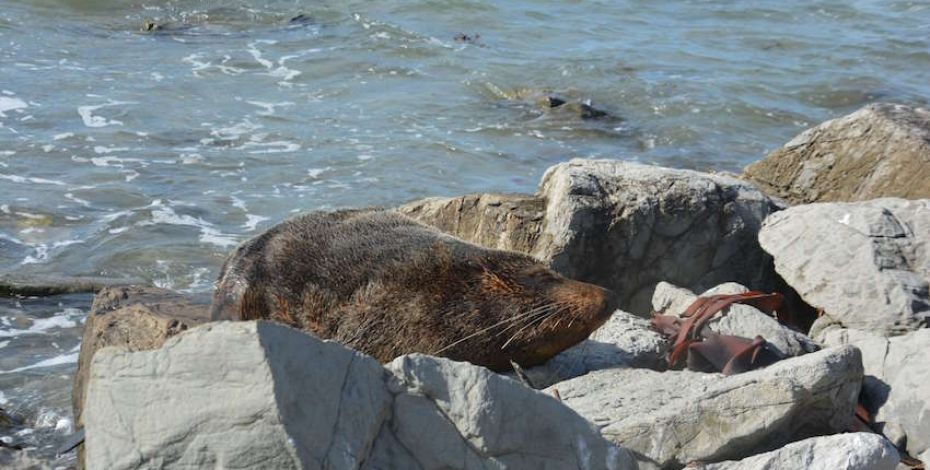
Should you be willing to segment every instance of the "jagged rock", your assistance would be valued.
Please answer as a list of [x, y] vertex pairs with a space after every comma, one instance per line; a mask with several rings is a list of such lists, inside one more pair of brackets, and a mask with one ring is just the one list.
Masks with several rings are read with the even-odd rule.
[[545, 210], [545, 201], [537, 197], [521, 195], [475, 194], [452, 198], [429, 198], [413, 202], [397, 208], [401, 212], [435, 226], [441, 230], [477, 244], [491, 248], [529, 253], [537, 241]]
[[637, 467], [630, 453], [605, 441], [590, 424], [554, 399], [477, 366], [420, 355], [401, 356], [384, 369], [376, 360], [332, 342], [325, 342], [297, 330], [269, 322], [225, 322], [203, 325], [168, 340], [160, 350], [133, 352], [112, 348], [99, 351], [93, 359], [85, 415], [88, 468], [196, 468], [226, 466], [234, 461], [236, 468], [445, 469], [525, 468], [570, 469], [633, 469]]
[[869, 433], [852, 433], [810, 438], [796, 442], [774, 451], [754, 456], [738, 461], [729, 461], [703, 465], [699, 465], [695, 468], [703, 470], [795, 470], [799, 469], [818, 470], [895, 470], [899, 460], [898, 452], [890, 442], [878, 435]]
[[693, 460], [712, 461], [743, 458], [773, 449], [792, 441], [812, 436], [841, 432], [850, 425], [862, 378], [862, 366], [859, 352], [853, 347], [826, 350], [782, 361], [766, 368], [727, 377], [721, 375], [681, 371], [658, 372], [640, 369], [605, 369], [554, 385], [565, 403], [600, 428], [603, 436], [637, 453], [642, 468], [678, 468]]
[[164, 289], [145, 287], [110, 287], [102, 290], [95, 296], [91, 311], [85, 322], [79, 358], [72, 389], [72, 403], [76, 425], [83, 426], [82, 414], [90, 364], [95, 352], [107, 346], [119, 346], [133, 352], [160, 348], [166, 339], [186, 329], [209, 321], [209, 297], [183, 295]]
[[592, 371], [614, 367], [629, 367], [662, 370], [666, 368], [665, 355], [669, 346], [668, 341], [661, 335], [652, 329], [648, 321], [638, 316], [617, 310], [608, 321], [597, 330], [586, 340], [560, 353], [541, 366], [525, 370], [534, 387], [544, 388], [556, 383], [585, 374]]
[[886, 338], [870, 332], [838, 328], [827, 328], [817, 338], [827, 346], [853, 345], [861, 350], [865, 374], [863, 385], [862, 402], [872, 415], [879, 430], [912, 456], [930, 453], [930, 382], [926, 381], [930, 373], [930, 362], [926, 351], [930, 351], [930, 329], [923, 329], [901, 336]]
[[762, 160], [746, 167], [744, 176], [757, 184], [764, 190], [796, 204], [824, 201], [857, 201], [885, 197], [897, 197], [913, 199], [930, 198], [930, 110], [896, 104], [880, 103], [867, 106], [845, 117], [828, 121], [801, 134]]
[[914, 201], [892, 198], [856, 203], [821, 203], [793, 207], [769, 216], [759, 234], [760, 243], [774, 258], [776, 270], [784, 279], [808, 304], [822, 309], [828, 315], [845, 326], [886, 335], [899, 334], [930, 325], [930, 199]]
[[655, 284], [664, 280], [690, 288], [702, 290], [728, 280], [739, 280], [756, 288], [765, 288], [774, 277], [767, 257], [757, 244], [756, 235], [762, 220], [780, 207], [753, 186], [734, 178], [611, 160], [575, 160], [551, 167], [543, 177], [537, 196], [513, 197], [499, 206], [482, 205], [481, 201], [498, 196], [485, 195], [410, 203], [399, 210], [463, 238], [495, 248], [513, 249], [528, 253], [550, 264], [553, 269], [568, 277], [604, 286], [616, 291], [622, 309], [643, 315], [647, 313]]
[[[762, 336], [778, 356], [796, 356], [820, 349], [815, 342], [806, 336], [782, 325], [775, 319], [752, 306], [741, 304], [734, 304], [723, 309], [706, 323], [705, 330], [717, 334], [735, 336], [751, 339], [758, 335]], [[657, 287], [652, 300], [653, 309], [659, 313], [679, 316], [699, 297], [688, 290], [662, 281]], [[723, 294], [736, 294], [748, 292], [748, 288], [736, 283], [725, 283], [704, 292], [701, 297]]]

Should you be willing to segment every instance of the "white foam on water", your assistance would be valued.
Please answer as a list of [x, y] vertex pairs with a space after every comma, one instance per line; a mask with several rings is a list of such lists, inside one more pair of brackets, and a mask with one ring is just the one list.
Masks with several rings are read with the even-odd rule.
[[26, 177], [15, 175], [0, 174], [0, 179], [11, 181], [15, 183], [36, 184], [46, 184], [53, 185], [64, 186], [67, 184], [62, 181], [33, 177]]
[[[7, 341], [0, 341], [0, 349], [4, 348], [8, 345], [9, 345], [11, 341], [9, 340], [5, 340]], [[0, 404], [2, 404], [2, 401], [0, 401]], [[1, 393], [0, 393], [1, 396], [3, 394]]]
[[105, 104], [90, 106], [81, 106], [77, 108], [77, 112], [81, 116], [83, 124], [87, 127], [96, 128], [119, 125], [122, 126], [123, 122], [113, 119], [107, 119], [104, 117], [92, 114], [95, 111], [107, 107], [137, 104], [136, 102], [116, 101], [110, 100]]
[[99, 145], [92, 148], [96, 154], [107, 154], [115, 152], [127, 151], [131, 149], [124, 147], [107, 147]]
[[85, 207], [90, 207], [90, 202], [86, 200], [79, 198], [75, 196], [71, 193], [66, 193], [64, 196], [65, 198], [81, 205]]
[[241, 226], [249, 231], [255, 230], [258, 224], [262, 222], [270, 219], [270, 218], [262, 216], [251, 214], [246, 214], [248, 220]]
[[18, 98], [13, 98], [6, 96], [0, 96], [0, 117], [6, 117], [6, 112], [11, 111], [24, 109], [28, 107], [28, 104], [24, 101]]
[[326, 167], [324, 168], [311, 168], [307, 170], [307, 172], [308, 176], [315, 179], [319, 178], [322, 174], [332, 169], [330, 168], [332, 167]]
[[[83, 240], [71, 239], [73, 240], [67, 240], [54, 242], [51, 246], [43, 244], [32, 245], [34, 251], [34, 255], [27, 255], [20, 264], [24, 265], [31, 264], [39, 264], [47, 262], [49, 259], [49, 251], [52, 250], [76, 244], [83, 243]], [[41, 234], [42, 230], [36, 230]], [[21, 233], [28, 233], [25, 231], [21, 231]]]
[[275, 114], [275, 107], [283, 107], [292, 106], [296, 103], [290, 102], [285, 102], [273, 103], [257, 101], [246, 101], [247, 103], [264, 109], [256, 113], [257, 115], [262, 116], [271, 116]]
[[83, 316], [83, 312], [79, 309], [73, 308], [65, 308], [63, 311], [59, 312], [48, 318], [42, 318], [32, 319], [32, 323], [27, 329], [21, 329], [11, 328], [9, 322], [4, 322], [6, 328], [0, 329], [0, 338], [11, 338], [24, 335], [46, 334], [51, 330], [73, 328], [79, 325], [79, 319]]
[[[77, 345], [69, 351], [67, 353], [43, 360], [33, 364], [5, 371], [0, 371], [0, 374], [9, 374], [33, 369], [50, 367], [67, 364], [73, 364], [77, 363], [79, 355], [80, 345]], [[36, 427], [52, 427], [56, 425], [59, 418], [57, 416], [46, 415], [46, 413], [41, 413], [36, 420]]]
[[238, 240], [235, 235], [228, 234], [224, 234], [214, 227], [214, 225], [200, 218], [196, 218], [189, 215], [179, 215], [170, 207], [163, 204], [161, 200], [156, 200], [150, 205], [152, 220], [141, 222], [137, 224], [141, 226], [157, 224], [178, 225], [195, 227], [200, 230], [199, 242], [213, 244], [222, 247], [228, 247], [238, 245]]
[[126, 182], [130, 182], [140, 176], [140, 173], [134, 170], [130, 170], [122, 172], [125, 176], [124, 178]]
[[[247, 150], [249, 154], [270, 154], [294, 152], [300, 150], [301, 145], [295, 142], [283, 141], [259, 142], [250, 141], [234, 149], [239, 150]], [[259, 148], [256, 150], [248, 150], [249, 148]]]
[[221, 140], [235, 140], [246, 134], [262, 128], [263, 126], [253, 123], [246, 118], [243, 122], [237, 123], [231, 126], [216, 128], [211, 130], [211, 135]]
[[5, 394], [1, 389], [0, 391], [0, 406], [6, 405], [9, 403], [9, 399], [6, 398]]

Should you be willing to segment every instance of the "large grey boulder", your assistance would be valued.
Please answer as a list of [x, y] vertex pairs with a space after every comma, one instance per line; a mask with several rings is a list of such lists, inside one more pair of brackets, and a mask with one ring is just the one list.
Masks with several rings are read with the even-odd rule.
[[847, 347], [822, 351], [782, 361], [766, 368], [728, 377], [685, 371], [658, 372], [640, 369], [605, 369], [554, 385], [566, 404], [600, 428], [603, 435], [614, 442], [637, 453], [642, 468], [679, 468], [692, 461], [714, 461], [742, 458], [773, 449], [792, 441], [812, 436], [841, 432], [851, 424], [862, 379], [862, 366], [859, 352], [854, 348]]
[[837, 328], [828, 328], [817, 338], [828, 346], [853, 345], [861, 350], [866, 377], [863, 383], [863, 403], [871, 414], [879, 430], [912, 456], [930, 455], [930, 383], [927, 379], [930, 375], [930, 329], [923, 329], [901, 336], [886, 338], [870, 332]]
[[144, 468], [211, 468], [454, 469], [545, 468], [550, 469], [633, 469], [637, 467], [630, 453], [605, 441], [589, 423], [554, 399], [477, 366], [419, 355], [399, 357], [385, 369], [375, 360], [332, 342], [325, 342], [297, 330], [268, 322], [225, 322], [204, 325], [174, 336], [158, 350], [133, 352], [111, 347], [98, 351], [93, 360], [85, 409], [87, 468], [127, 469]]
[[743, 176], [759, 185], [763, 190], [797, 204], [821, 201], [857, 201], [885, 197], [897, 197], [913, 199], [930, 198], [930, 110], [896, 104], [880, 103], [867, 106], [845, 117], [828, 121], [801, 134], [762, 160], [747, 167]]
[[[803, 334], [782, 325], [774, 318], [751, 306], [742, 304], [734, 304], [723, 309], [706, 323], [705, 330], [717, 334], [735, 336], [751, 339], [758, 335], [763, 337], [773, 351], [779, 356], [796, 356], [818, 350], [819, 346], [812, 340]], [[699, 297], [690, 291], [662, 281], [657, 285], [652, 301], [653, 310], [658, 313], [679, 316]], [[707, 297], [720, 294], [738, 294], [748, 292], [748, 288], [736, 283], [725, 283], [702, 293], [700, 297]]]
[[738, 280], [757, 288], [765, 287], [773, 277], [768, 259], [757, 244], [756, 235], [763, 219], [778, 209], [778, 205], [750, 184], [731, 177], [610, 160], [575, 160], [553, 166], [545, 173], [536, 196], [510, 196], [506, 199], [491, 195], [419, 201], [402, 206], [398, 210], [468, 240], [495, 248], [521, 250], [549, 263], [553, 269], [568, 277], [597, 284], [615, 290], [622, 309], [641, 315], [647, 314], [655, 283], [665, 280], [693, 289], [703, 290], [725, 281]]
[[758, 236], [762, 247], [774, 257], [775, 268], [785, 281], [810, 305], [823, 309], [824, 313], [847, 327], [871, 331], [885, 335], [899, 334], [930, 325], [930, 199], [915, 201], [891, 198], [855, 203], [819, 203], [794, 207], [771, 215], [765, 222]]
[[703, 470], [796, 470], [800, 469], [813, 470], [896, 470], [899, 460], [898, 453], [892, 444], [878, 434], [864, 433], [848, 433], [807, 439], [787, 445], [774, 451], [754, 456], [738, 461], [728, 461], [703, 465], [699, 465], [695, 468]]
[[606, 323], [592, 333], [588, 339], [556, 355], [545, 364], [525, 371], [533, 386], [541, 388], [597, 370], [616, 367], [646, 368], [656, 370], [666, 369], [665, 355], [669, 346], [669, 341], [651, 327], [649, 321], [630, 313], [617, 310]]
[[79, 357], [72, 390], [72, 403], [75, 420], [78, 427], [83, 425], [82, 413], [91, 361], [97, 350], [110, 346], [117, 346], [132, 351], [157, 349], [170, 337], [187, 329], [209, 321], [210, 296], [185, 295], [164, 289], [149, 287], [109, 287], [101, 290], [95, 297], [90, 313], [85, 321]]

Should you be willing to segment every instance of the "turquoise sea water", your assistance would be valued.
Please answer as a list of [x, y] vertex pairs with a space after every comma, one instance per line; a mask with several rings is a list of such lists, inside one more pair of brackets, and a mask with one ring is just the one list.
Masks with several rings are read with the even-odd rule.
[[[737, 1], [259, 1], [5, 0], [0, 7], [0, 273], [18, 272], [141, 277], [165, 288], [207, 291], [227, 250], [294, 211], [362, 205], [391, 205], [418, 197], [482, 191], [531, 192], [545, 168], [573, 157], [611, 157], [677, 167], [736, 171], [810, 126], [878, 100], [924, 105], [930, 95], [930, 3], [874, 0], [749, 2]], [[89, 297], [73, 296], [56, 299], [7, 299], [0, 307], [0, 406], [25, 414], [29, 432], [9, 438], [43, 447], [68, 430], [68, 383]], [[613, 119], [584, 119], [576, 113], [541, 108], [536, 101], [549, 92], [611, 112]], [[146, 20], [164, 26], [159, 30], [142, 32]], [[456, 40], [462, 33], [478, 40]]]

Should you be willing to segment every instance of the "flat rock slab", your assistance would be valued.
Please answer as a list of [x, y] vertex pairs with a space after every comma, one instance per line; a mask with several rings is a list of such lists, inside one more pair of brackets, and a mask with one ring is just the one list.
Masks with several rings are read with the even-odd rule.
[[576, 159], [550, 168], [543, 177], [536, 196], [477, 195], [446, 199], [431, 199], [408, 204], [399, 210], [465, 239], [494, 248], [516, 250], [533, 255], [567, 277], [608, 287], [617, 293], [621, 309], [642, 315], [648, 314], [654, 284], [664, 280], [695, 289], [705, 289], [725, 281], [740, 280], [757, 288], [765, 287], [775, 276], [756, 238], [762, 220], [780, 206], [752, 185], [740, 180], [724, 176], [631, 163], [617, 160], [592, 160]]
[[789, 444], [774, 451], [754, 456], [738, 461], [729, 461], [695, 466], [701, 470], [797, 470], [801, 469], [814, 470], [896, 470], [899, 460], [899, 454], [891, 443], [879, 435], [868, 433], [851, 433], [830, 436], [816, 437]]
[[198, 296], [186, 295], [163, 289], [147, 287], [110, 287], [102, 290], [95, 296], [91, 311], [86, 319], [77, 368], [72, 389], [72, 405], [77, 426], [83, 425], [82, 414], [89, 370], [92, 359], [96, 352], [105, 347], [114, 346], [133, 351], [157, 349], [170, 337], [189, 328], [209, 321], [209, 296]]
[[767, 192], [785, 199], [794, 204], [835, 201], [858, 201], [884, 197], [898, 197], [911, 199], [930, 198], [930, 110], [889, 103], [880, 103], [867, 106], [845, 117], [828, 121], [804, 132], [762, 160], [746, 167], [744, 176]]
[[930, 329], [923, 329], [905, 335], [888, 338], [882, 337], [870, 332], [834, 328], [824, 331], [818, 338], [828, 346], [853, 345], [861, 350], [866, 377], [863, 384], [863, 403], [872, 415], [879, 430], [913, 456], [930, 455], [930, 380]]
[[855, 348], [846, 347], [817, 352], [779, 362], [767, 368], [728, 377], [684, 371], [659, 372], [633, 369], [610, 369], [598, 371], [554, 385], [566, 404], [600, 428], [606, 438], [637, 453], [642, 468], [679, 468], [692, 461], [714, 461], [742, 458], [770, 450], [793, 441], [811, 436], [841, 432], [851, 423], [863, 375], [860, 353]]
[[110, 348], [97, 352], [92, 365], [85, 413], [87, 461], [89, 468], [126, 469], [149, 468], [218, 468], [235, 464], [235, 468], [332, 469], [636, 469], [632, 454], [602, 438], [593, 426], [557, 400], [480, 367], [422, 355], [402, 356], [384, 368], [374, 359], [332, 342], [325, 342], [297, 330], [269, 322], [224, 322], [202, 325], [168, 340], [160, 350], [133, 352]]
[[824, 313], [847, 327], [889, 335], [899, 334], [930, 325], [930, 199], [913, 201], [893, 198], [887, 198], [855, 203], [820, 203], [793, 207], [769, 216], [758, 235], [762, 247], [774, 257], [776, 271], [810, 305], [823, 309]]

